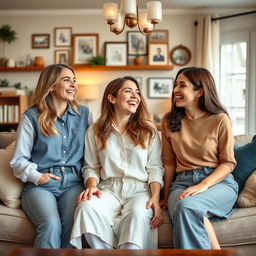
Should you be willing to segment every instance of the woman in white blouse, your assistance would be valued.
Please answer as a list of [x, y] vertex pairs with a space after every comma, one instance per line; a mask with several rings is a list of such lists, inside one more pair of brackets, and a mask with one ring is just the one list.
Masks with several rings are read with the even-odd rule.
[[111, 81], [106, 88], [102, 100], [101, 115], [95, 124], [91, 125], [88, 129], [85, 140], [86, 147], [85, 158], [85, 165], [83, 169], [83, 175], [86, 188], [77, 199], [79, 204], [76, 210], [74, 224], [71, 236], [71, 244], [78, 248], [82, 248], [81, 237], [84, 235], [90, 247], [97, 249], [144, 249], [157, 248], [157, 227], [162, 223], [163, 219], [159, 201], [159, 196], [162, 183], [163, 170], [161, 159], [161, 146], [159, 136], [149, 119], [149, 114], [139, 86], [136, 80], [131, 77], [123, 77]]

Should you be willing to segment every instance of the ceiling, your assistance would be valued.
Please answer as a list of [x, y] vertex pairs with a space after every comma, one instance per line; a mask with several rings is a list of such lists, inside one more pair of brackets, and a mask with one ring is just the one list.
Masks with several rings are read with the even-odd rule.
[[[120, 0], [0, 0], [0, 10], [37, 10], [70, 9], [102, 9], [103, 3], [108, 2], [115, 2], [119, 4]], [[160, 0], [163, 5], [163, 9], [207, 9], [211, 8], [218, 9], [256, 9], [256, 0]], [[144, 8], [146, 7], [146, 3], [150, 0], [138, 0], [139, 7]]]

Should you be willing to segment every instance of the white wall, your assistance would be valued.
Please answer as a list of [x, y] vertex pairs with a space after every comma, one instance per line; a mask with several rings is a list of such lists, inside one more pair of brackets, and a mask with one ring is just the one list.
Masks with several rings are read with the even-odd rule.
[[[126, 41], [126, 31], [117, 36], [109, 32], [109, 28], [104, 21], [101, 13], [95, 11], [83, 12], [85, 13], [68, 11], [30, 12], [26, 11], [21, 13], [17, 12], [0, 15], [0, 27], [4, 24], [9, 24], [17, 33], [18, 39], [6, 47], [6, 57], [17, 60], [25, 60], [27, 54], [34, 58], [36, 56], [43, 56], [47, 65], [54, 63], [54, 50], [63, 48], [55, 48], [53, 43], [55, 27], [72, 27], [72, 33], [99, 33], [99, 51], [102, 56], [104, 54], [103, 49], [104, 42], [109, 41]], [[97, 71], [87, 72], [81, 71], [77, 72], [77, 77], [78, 83], [82, 83], [91, 82], [98, 85], [100, 89], [100, 99], [105, 87], [109, 81], [115, 78], [126, 75], [138, 76], [143, 78], [143, 92], [147, 102], [150, 111], [154, 114], [161, 115], [169, 109], [169, 99], [165, 100], [153, 99], [148, 99], [147, 94], [147, 79], [150, 77], [175, 77], [179, 67], [175, 67], [172, 71], [161, 71], [157, 70], [143, 71], [138, 70], [132, 71]], [[180, 12], [176, 14], [172, 12], [165, 12], [163, 16], [163, 22], [155, 27], [158, 29], [169, 29], [169, 50], [178, 45], [183, 44], [191, 50], [192, 58], [188, 65], [191, 66], [195, 64], [194, 56], [195, 48], [195, 29], [194, 22], [199, 14], [184, 12]], [[31, 89], [35, 88], [39, 76], [39, 72], [0, 72], [0, 79], [7, 78], [11, 83], [20, 82]], [[50, 49], [31, 49], [31, 35], [35, 33], [50, 33]], [[99, 113], [100, 100], [89, 102], [89, 106], [92, 110], [96, 118]]]

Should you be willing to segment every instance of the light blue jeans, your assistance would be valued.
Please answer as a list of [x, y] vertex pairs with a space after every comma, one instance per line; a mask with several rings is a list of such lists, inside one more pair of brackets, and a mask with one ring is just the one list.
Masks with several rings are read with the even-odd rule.
[[198, 169], [185, 171], [178, 173], [175, 180], [171, 186], [171, 190], [168, 201], [168, 209], [170, 214], [173, 227], [173, 242], [175, 248], [188, 249], [210, 249], [210, 244], [207, 232], [204, 225], [204, 217], [218, 219], [228, 218], [234, 210], [233, 207], [236, 202], [238, 194], [238, 185], [231, 173], [220, 182], [210, 187], [205, 191], [193, 196], [189, 196], [180, 200], [177, 200], [178, 195], [185, 189], [189, 187], [197, 184], [211, 173], [215, 169], [204, 167]]
[[76, 200], [77, 197], [84, 188], [81, 176], [73, 167], [54, 167], [42, 171], [42, 173], [48, 172], [58, 176], [62, 179], [59, 180], [51, 179], [48, 183], [36, 186], [32, 183], [27, 183], [23, 191], [21, 201], [23, 209], [32, 222], [36, 229], [37, 235], [34, 243], [34, 247], [39, 248], [68, 248], [73, 246], [70, 243], [70, 236], [73, 224], [74, 213], [77, 205]]

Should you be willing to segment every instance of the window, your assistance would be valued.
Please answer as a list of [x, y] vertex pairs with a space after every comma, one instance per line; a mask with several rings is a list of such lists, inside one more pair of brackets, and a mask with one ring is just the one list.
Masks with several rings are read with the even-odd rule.
[[219, 93], [221, 101], [228, 111], [232, 122], [233, 132], [235, 135], [239, 134], [243, 134], [247, 132], [255, 133], [255, 117], [256, 113], [255, 106], [255, 86], [253, 86], [252, 77], [250, 74], [253, 66], [254, 65], [251, 60], [250, 52], [256, 50], [250, 49], [251, 42], [250, 37], [250, 29], [243, 29], [243, 30], [227, 32], [221, 34], [220, 59], [220, 84]]

